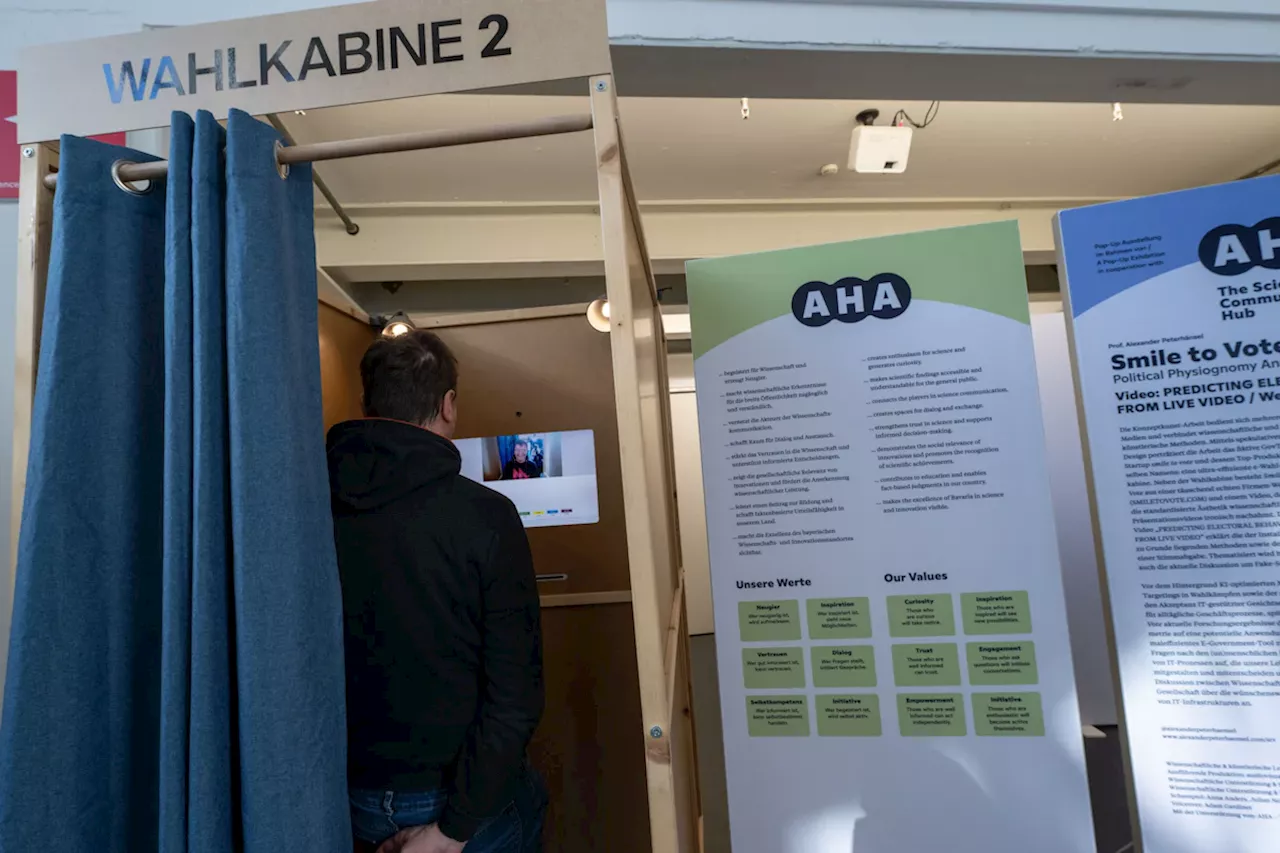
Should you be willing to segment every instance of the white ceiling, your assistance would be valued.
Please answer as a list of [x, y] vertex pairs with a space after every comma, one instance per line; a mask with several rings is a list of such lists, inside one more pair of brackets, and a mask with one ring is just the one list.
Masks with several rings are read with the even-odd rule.
[[[1280, 157], [1280, 107], [1205, 106], [1125, 104], [1123, 121], [1113, 121], [1110, 104], [943, 102], [934, 124], [916, 132], [907, 173], [899, 176], [855, 175], [844, 171], [854, 114], [868, 107], [880, 108], [884, 124], [900, 106], [921, 120], [928, 104], [866, 101], [751, 100], [751, 119], [743, 120], [737, 99], [623, 98], [621, 108], [628, 158], [641, 201], [776, 199], [1087, 199], [1138, 195], [1233, 179]], [[437, 202], [533, 202], [592, 201], [596, 195], [591, 135], [584, 133], [323, 163], [318, 167], [343, 204]], [[300, 143], [432, 129], [473, 126], [588, 112], [587, 98], [483, 95], [452, 95], [338, 108], [283, 117]], [[828, 162], [841, 166], [838, 176], [821, 178], [817, 171]]]

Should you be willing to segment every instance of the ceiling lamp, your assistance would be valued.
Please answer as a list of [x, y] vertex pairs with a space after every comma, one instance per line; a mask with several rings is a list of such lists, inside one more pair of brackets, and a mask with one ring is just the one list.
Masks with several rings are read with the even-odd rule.
[[588, 322], [592, 328], [599, 332], [606, 333], [610, 331], [610, 306], [607, 297], [601, 296], [589, 304], [586, 314]]
[[381, 333], [384, 337], [393, 338], [401, 336], [416, 328], [416, 327], [405, 312], [398, 312], [386, 320]]

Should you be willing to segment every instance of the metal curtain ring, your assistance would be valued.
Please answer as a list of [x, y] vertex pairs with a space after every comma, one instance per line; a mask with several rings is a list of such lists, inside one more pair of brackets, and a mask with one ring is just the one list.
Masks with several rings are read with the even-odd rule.
[[149, 180], [136, 181], [128, 181], [122, 178], [120, 174], [121, 167], [139, 165], [135, 162], [121, 159], [114, 162], [111, 167], [111, 175], [114, 182], [119, 189], [130, 194], [139, 196], [149, 193], [153, 187], [153, 181]]
[[280, 153], [285, 147], [281, 140], [277, 139], [274, 144], [274, 158], [277, 172], [282, 180], [287, 180], [290, 173], [290, 168], [289, 164], [281, 162], [280, 157]]

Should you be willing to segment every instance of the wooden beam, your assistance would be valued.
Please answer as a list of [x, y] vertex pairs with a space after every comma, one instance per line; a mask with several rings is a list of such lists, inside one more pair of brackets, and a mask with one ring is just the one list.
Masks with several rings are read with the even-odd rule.
[[18, 265], [16, 284], [15, 330], [15, 360], [10, 567], [15, 568], [25, 490], [32, 416], [52, 233], [54, 193], [44, 185], [43, 178], [55, 171], [59, 157], [51, 145], [39, 144], [24, 147], [22, 151], [19, 206]]
[[[352, 239], [330, 213], [317, 211], [317, 263], [350, 282], [577, 276], [601, 275], [604, 266], [599, 221], [594, 204], [526, 205], [518, 204], [433, 204], [352, 206], [348, 209], [361, 222], [361, 237]], [[997, 221], [1018, 220], [1026, 263], [1054, 262], [1052, 218], [1059, 211], [1102, 199], [1063, 198], [1002, 202], [998, 200], [932, 199], [793, 201], [713, 203], [639, 203], [653, 270], [658, 274], [681, 274], [686, 260]]]
[[697, 793], [692, 751], [685, 746], [691, 739], [691, 724], [683, 717], [681, 683], [687, 684], [687, 637], [672, 637], [673, 619], [683, 625], [683, 595], [678, 576], [679, 557], [671, 448], [666, 349], [656, 291], [627, 171], [612, 76], [599, 76], [590, 80], [600, 206], [600, 235], [610, 307], [611, 343], [623, 484], [624, 509], [631, 582], [641, 705], [645, 723], [646, 762], [652, 849], [664, 853], [694, 853], [697, 849]]
[[408, 316], [415, 326], [428, 329], [511, 322], [577, 315], [581, 315], [585, 324], [588, 304], [570, 304], [490, 311], [437, 315], [418, 313], [413, 313]]
[[337, 279], [322, 268], [317, 268], [317, 293], [319, 301], [360, 321], [366, 323], [370, 323], [370, 317], [350, 294], [345, 287], [338, 283]]

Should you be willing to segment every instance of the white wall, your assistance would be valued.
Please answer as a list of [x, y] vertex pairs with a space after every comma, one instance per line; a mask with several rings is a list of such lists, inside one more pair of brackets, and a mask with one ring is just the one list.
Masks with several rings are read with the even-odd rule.
[[683, 567], [685, 571], [686, 599], [690, 635], [714, 634], [707, 536], [696, 403], [696, 395], [689, 390], [671, 395], [671, 409], [676, 486]]
[[1110, 55], [1118, 56], [1275, 57], [1280, 54], [1280, 7], [1272, 0], [948, 0], [858, 0], [839, 2], [780, 0], [611, 0], [609, 7], [611, 40], [623, 44], [687, 44], [839, 49], [1002, 52], [1007, 51], [1092, 57]]
[[[1280, 8], [1271, 0], [921, 0], [856, 0], [837, 3], [788, 0], [609, 0], [610, 37], [616, 44], [766, 45], [954, 51], [1015, 51], [1087, 55], [1242, 57], [1275, 57], [1280, 54]], [[336, 5], [336, 0], [183, 0], [51, 0], [0, 5], [0, 58], [7, 58], [19, 46], [137, 31], [145, 25], [181, 25]]]
[[[933, 50], [951, 52], [968, 50], [1093, 55], [1239, 57], [1275, 57], [1280, 54], [1280, 8], [1271, 0], [911, 0], [856, 0], [837, 3], [788, 0], [609, 0], [610, 37], [616, 44], [720, 45]], [[20, 46], [136, 31], [144, 25], [182, 25], [342, 4], [333, 0], [183, 0], [50, 0], [0, 6], [0, 59]]]

